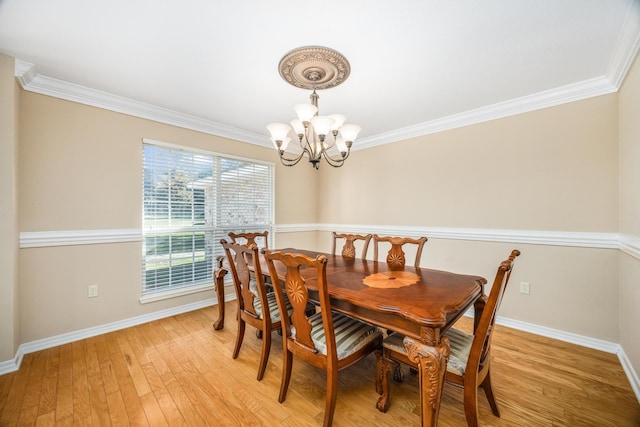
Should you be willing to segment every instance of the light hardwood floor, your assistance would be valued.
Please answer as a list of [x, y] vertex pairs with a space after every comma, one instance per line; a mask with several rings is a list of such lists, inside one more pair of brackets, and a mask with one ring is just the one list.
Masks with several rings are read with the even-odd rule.
[[[281, 337], [274, 333], [269, 364], [263, 381], [256, 380], [261, 343], [249, 327], [238, 359], [231, 358], [236, 333], [235, 304], [229, 302], [225, 330], [215, 332], [211, 326], [217, 311], [215, 306], [26, 355], [18, 372], [0, 376], [0, 426], [29, 425], [107, 426], [111, 425], [190, 426], [317, 426], [323, 421], [325, 378], [323, 371], [295, 361], [287, 400], [282, 404], [277, 403], [282, 363]], [[483, 394], [479, 398], [481, 426], [640, 426], [640, 407], [616, 356], [498, 326], [493, 341], [493, 384], [502, 413], [500, 418], [493, 416]], [[334, 421], [334, 426], [416, 426], [420, 424], [417, 378], [405, 369], [405, 383], [392, 385], [390, 410], [384, 415], [375, 409], [377, 395], [374, 388], [375, 356], [370, 357], [340, 373], [338, 401]], [[440, 415], [440, 426], [465, 426], [461, 389], [446, 385]], [[460, 327], [469, 328], [470, 319], [462, 319]]]

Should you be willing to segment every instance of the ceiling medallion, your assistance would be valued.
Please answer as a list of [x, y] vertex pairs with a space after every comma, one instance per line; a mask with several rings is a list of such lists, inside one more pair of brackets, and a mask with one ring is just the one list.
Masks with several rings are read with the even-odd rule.
[[281, 60], [279, 64], [279, 71], [282, 78], [289, 83], [294, 86], [305, 89], [318, 90], [331, 88], [339, 85], [347, 79], [350, 73], [350, 65], [346, 58], [338, 52], [330, 48], [315, 46], [310, 46], [295, 49], [287, 53]]

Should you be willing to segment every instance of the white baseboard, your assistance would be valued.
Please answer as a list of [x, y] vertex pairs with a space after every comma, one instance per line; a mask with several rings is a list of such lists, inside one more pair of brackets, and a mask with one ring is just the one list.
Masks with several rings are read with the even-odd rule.
[[[498, 316], [496, 320], [497, 324], [537, 335], [555, 339], [562, 341], [605, 352], [614, 354], [618, 354], [621, 348], [619, 344], [580, 335], [555, 329], [503, 317]], [[473, 310], [470, 315], [473, 316]]]
[[621, 347], [618, 353], [618, 357], [633, 390], [638, 402], [640, 402], [640, 379], [638, 376], [626, 354]]

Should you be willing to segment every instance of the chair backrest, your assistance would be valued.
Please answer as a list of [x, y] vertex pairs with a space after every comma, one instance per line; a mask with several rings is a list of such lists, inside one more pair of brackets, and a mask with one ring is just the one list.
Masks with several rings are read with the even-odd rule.
[[515, 258], [520, 255], [520, 250], [513, 250], [508, 259], [502, 261], [498, 269], [488, 297], [476, 329], [470, 351], [465, 372], [478, 372], [487, 362], [490, 355], [490, 348], [492, 336], [498, 309], [500, 305], [512, 272]]
[[[259, 262], [255, 262], [252, 260], [258, 260], [259, 250], [255, 244], [247, 245], [243, 245], [227, 241], [222, 238], [221, 242], [226, 254], [232, 274], [239, 309], [248, 313], [257, 318], [259, 318], [254, 306], [254, 298], [260, 298], [263, 307], [268, 307], [267, 300], [266, 289], [263, 276]], [[256, 287], [252, 291], [251, 284], [251, 277], [255, 278]], [[257, 295], [253, 294], [257, 290]]]
[[374, 245], [374, 260], [378, 261], [378, 248], [379, 242], [388, 242], [391, 246], [386, 257], [386, 261], [390, 269], [395, 270], [402, 270], [406, 263], [405, 254], [403, 250], [403, 245], [408, 244], [413, 244], [417, 245], [416, 251], [416, 255], [414, 263], [414, 268], [420, 268], [420, 263], [423, 247], [428, 239], [425, 237], [416, 238], [379, 236], [375, 234], [373, 235]]
[[[249, 232], [241, 233], [229, 232], [228, 235], [233, 243], [243, 243], [243, 242], [238, 242], [238, 239], [244, 239], [244, 240], [244, 244], [248, 246], [252, 244], [256, 245], [260, 248], [268, 248], [268, 230], [261, 232]], [[263, 245], [260, 245], [256, 240], [256, 238], [263, 238]]]
[[[274, 252], [267, 250], [263, 252], [269, 268], [272, 282], [274, 286], [279, 308], [283, 313], [284, 303], [284, 293], [286, 293], [293, 310], [290, 318], [282, 315], [283, 329], [283, 335], [288, 340], [293, 340], [296, 345], [308, 351], [310, 356], [318, 353], [311, 336], [312, 325], [308, 319], [309, 315], [306, 311], [309, 295], [304, 278], [300, 274], [301, 267], [316, 269], [315, 279], [317, 284], [318, 296], [322, 313], [322, 318], [327, 346], [326, 353], [333, 361], [337, 360], [337, 352], [335, 344], [335, 335], [327, 286], [326, 271], [327, 257], [322, 255], [312, 258], [303, 254], [287, 253], [280, 251]], [[284, 281], [279, 280], [278, 271], [282, 272], [286, 271]], [[291, 326], [295, 327], [295, 337], [292, 337]], [[284, 282], [284, 289], [281, 288]]]
[[332, 234], [333, 240], [332, 253], [336, 255], [336, 241], [339, 239], [344, 239], [345, 241], [344, 245], [340, 254], [344, 257], [348, 257], [355, 258], [356, 254], [356, 250], [354, 242], [357, 240], [364, 240], [362, 252], [361, 259], [366, 259], [366, 256], [368, 249], [369, 244], [373, 234], [362, 235], [356, 234], [341, 234], [334, 232]]

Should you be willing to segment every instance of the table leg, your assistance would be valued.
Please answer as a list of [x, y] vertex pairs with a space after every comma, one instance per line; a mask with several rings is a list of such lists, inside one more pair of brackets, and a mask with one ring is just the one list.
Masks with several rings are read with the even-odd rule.
[[221, 267], [215, 270], [214, 277], [214, 284], [217, 292], [218, 304], [218, 318], [213, 324], [214, 330], [219, 330], [224, 327], [225, 307], [224, 284], [224, 277], [228, 271]]
[[450, 344], [448, 338], [442, 337], [439, 342], [436, 340], [432, 340], [427, 344], [409, 337], [405, 337], [404, 344], [407, 350], [409, 359], [416, 363], [418, 367], [421, 402], [422, 426], [425, 427], [437, 426], [438, 417], [443, 389], [447, 363], [450, 355]]

